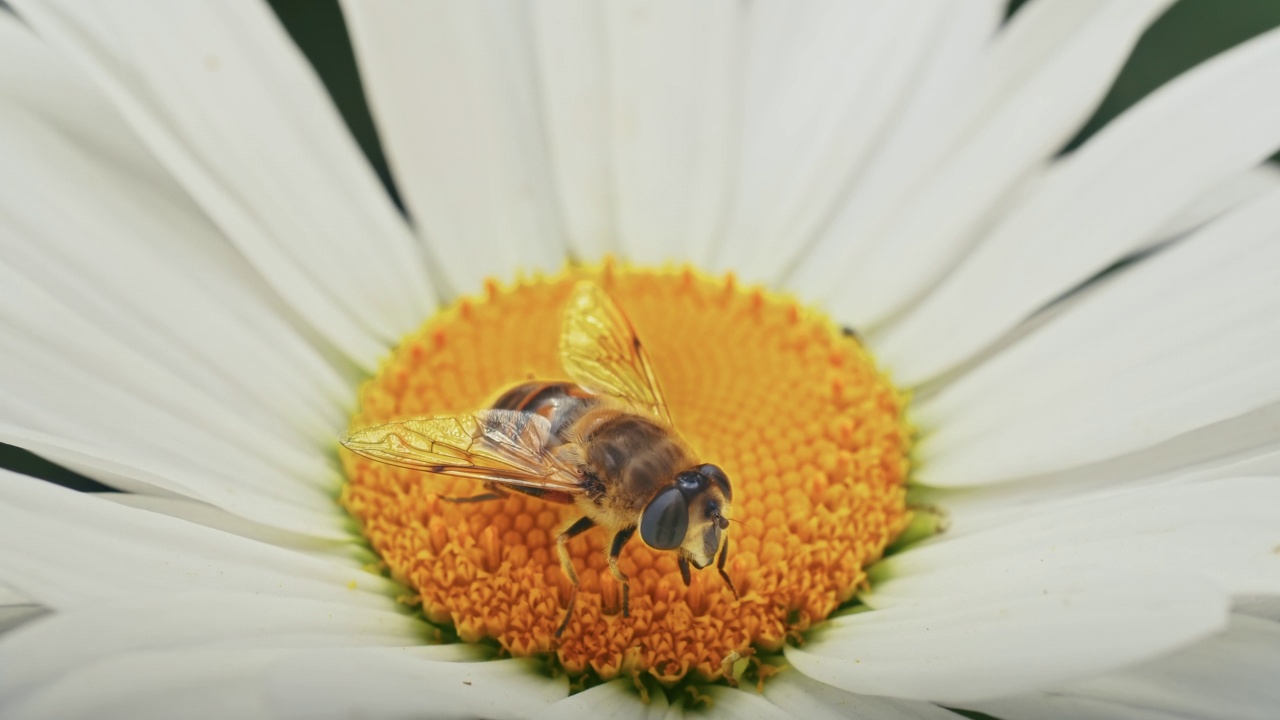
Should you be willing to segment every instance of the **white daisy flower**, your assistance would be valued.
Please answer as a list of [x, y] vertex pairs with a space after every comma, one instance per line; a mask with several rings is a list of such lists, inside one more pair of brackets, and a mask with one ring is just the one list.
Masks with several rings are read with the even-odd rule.
[[[1280, 705], [1280, 282], [1280, 181], [1264, 160], [1280, 146], [1280, 33], [1266, 33], [1176, 78], [1065, 156], [1057, 152], [1092, 112], [1141, 33], [1168, 0], [1036, 0], [1004, 22], [1004, 2], [344, 3], [371, 106], [411, 223], [383, 191], [307, 63], [267, 7], [247, 2], [127, 3], [15, 0], [21, 20], [0, 11], [0, 438], [125, 492], [90, 495], [0, 471], [0, 715], [7, 717], [654, 717], [694, 712], [753, 717], [956, 717], [948, 707], [1015, 717], [1270, 717]], [[676, 558], [632, 542], [619, 564], [632, 579], [632, 612], [625, 617], [596, 532], [569, 544], [582, 589], [564, 636], [555, 636], [570, 587], [555, 557], [554, 535], [572, 516], [531, 497], [455, 506], [438, 496], [472, 488], [338, 454], [339, 435], [372, 420], [474, 409], [510, 383], [557, 374], [556, 333], [567, 288], [584, 275], [606, 283], [648, 344], [682, 433], [735, 478], [727, 585], [710, 569], [682, 583]], [[1151, 248], [1139, 261], [1084, 286], [1102, 270]]]

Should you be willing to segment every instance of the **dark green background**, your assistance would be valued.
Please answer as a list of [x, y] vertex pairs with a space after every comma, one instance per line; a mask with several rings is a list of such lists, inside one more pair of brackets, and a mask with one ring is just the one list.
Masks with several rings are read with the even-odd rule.
[[[1070, 150], [1111, 119], [1164, 82], [1218, 52], [1280, 24], [1280, 0], [1181, 0], [1149, 28], [1093, 118], [1087, 122], [1080, 134], [1063, 149]], [[271, 0], [271, 5], [320, 74], [347, 123], [393, 196], [399, 201], [364, 100], [355, 61], [336, 0]], [[17, 449], [0, 443], [0, 466], [80, 489], [106, 489], [99, 485]], [[1015, 12], [1025, 1], [1012, 0], [1009, 13]]]

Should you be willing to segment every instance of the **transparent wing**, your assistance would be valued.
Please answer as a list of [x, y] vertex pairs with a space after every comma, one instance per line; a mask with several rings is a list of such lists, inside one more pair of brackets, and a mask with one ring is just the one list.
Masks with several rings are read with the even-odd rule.
[[551, 433], [549, 421], [540, 415], [510, 410], [484, 410], [455, 416], [414, 418], [358, 430], [341, 440], [342, 444], [357, 454], [388, 464], [428, 472], [466, 477], [512, 485], [573, 493], [583, 492], [576, 473], [545, 450]]
[[593, 393], [618, 398], [638, 410], [671, 424], [669, 412], [648, 356], [630, 321], [604, 290], [593, 282], [583, 281], [576, 286], [566, 308], [560, 346], [562, 367], [573, 381]]

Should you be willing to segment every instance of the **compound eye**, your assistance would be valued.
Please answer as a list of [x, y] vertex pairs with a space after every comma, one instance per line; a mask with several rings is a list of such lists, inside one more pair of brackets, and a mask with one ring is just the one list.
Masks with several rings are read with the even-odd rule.
[[695, 469], [697, 472], [710, 480], [713, 484], [719, 488], [724, 495], [726, 499], [732, 500], [732, 491], [729, 479], [722, 469], [716, 465], [712, 464], [704, 464]]
[[679, 547], [684, 541], [689, 523], [687, 502], [678, 487], [669, 487], [656, 494], [642, 512], [639, 529], [641, 539], [650, 547], [657, 550], [669, 550]]
[[676, 478], [676, 485], [683, 493], [690, 494], [702, 491], [707, 486], [708, 478], [696, 470], [690, 470], [678, 474]]

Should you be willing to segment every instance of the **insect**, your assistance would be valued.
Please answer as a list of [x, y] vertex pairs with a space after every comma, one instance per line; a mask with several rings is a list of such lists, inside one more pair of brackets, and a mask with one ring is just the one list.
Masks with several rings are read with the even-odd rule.
[[675, 429], [648, 356], [630, 321], [605, 291], [596, 284], [585, 280], [575, 286], [565, 311], [558, 353], [568, 381], [529, 381], [506, 390], [490, 408], [453, 416], [414, 418], [357, 430], [342, 440], [344, 446], [363, 456], [396, 466], [484, 481], [485, 493], [446, 501], [468, 503], [499, 499], [514, 491], [575, 508], [578, 516], [556, 538], [559, 561], [572, 587], [564, 617], [555, 634], [560, 637], [571, 619], [578, 589], [578, 578], [567, 549], [569, 540], [597, 525], [609, 533], [608, 565], [622, 588], [622, 615], [629, 615], [629, 581], [618, 562], [624, 547], [636, 533], [652, 549], [675, 552], [684, 583], [691, 583], [690, 565], [701, 570], [715, 561], [718, 573], [737, 597], [737, 592], [725, 570], [732, 491], [730, 480], [719, 466], [700, 462]]

